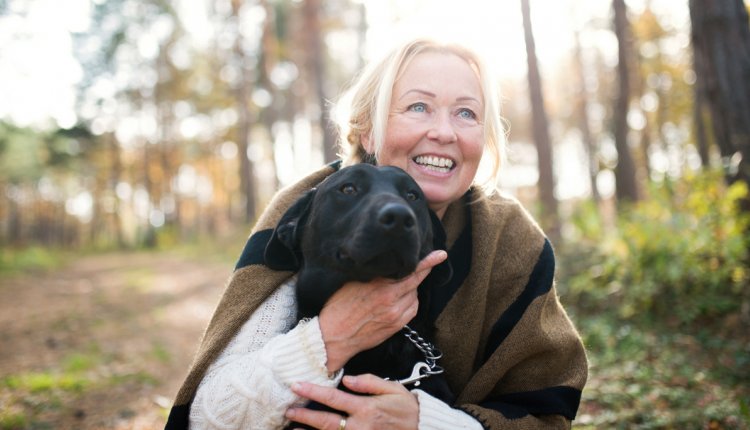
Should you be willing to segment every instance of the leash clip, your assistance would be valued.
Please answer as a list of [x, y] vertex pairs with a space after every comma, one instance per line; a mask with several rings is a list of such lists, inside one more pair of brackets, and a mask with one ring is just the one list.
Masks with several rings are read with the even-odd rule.
[[415, 387], [419, 387], [421, 379], [426, 378], [431, 375], [430, 371], [430, 367], [426, 363], [422, 362], [417, 362], [414, 366], [412, 372], [410, 376], [404, 379], [399, 380], [397, 381], [403, 385], [407, 385], [414, 384]]

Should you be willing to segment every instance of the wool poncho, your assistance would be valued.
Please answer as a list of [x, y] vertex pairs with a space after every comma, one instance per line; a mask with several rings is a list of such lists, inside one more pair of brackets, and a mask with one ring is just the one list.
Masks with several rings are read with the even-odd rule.
[[[453, 406], [473, 415], [486, 429], [532, 429], [569, 428], [576, 414], [587, 375], [587, 360], [579, 335], [559, 302], [554, 283], [555, 260], [552, 246], [536, 223], [515, 199], [503, 195], [483, 196], [480, 190], [472, 188], [463, 199], [450, 205], [442, 219], [446, 231], [449, 258], [455, 272], [449, 284], [434, 292], [429, 313], [435, 322], [435, 342], [444, 355], [440, 362], [450, 386], [458, 398]], [[339, 168], [340, 163], [333, 163], [311, 174], [297, 183], [278, 192], [255, 225], [204, 335], [188, 374], [177, 394], [167, 424], [167, 429], [187, 429], [191, 401], [206, 370], [256, 308], [280, 285], [291, 277], [294, 273], [273, 270], [264, 265], [263, 256], [265, 247], [278, 221], [289, 206], [300, 196]]]

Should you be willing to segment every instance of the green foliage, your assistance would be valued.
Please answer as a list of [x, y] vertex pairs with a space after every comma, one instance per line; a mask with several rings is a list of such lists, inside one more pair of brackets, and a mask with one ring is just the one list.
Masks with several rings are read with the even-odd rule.
[[[108, 391], [121, 386], [132, 384], [154, 386], [160, 381], [148, 372], [121, 366], [114, 362], [115, 357], [103, 353], [97, 344], [91, 344], [85, 350], [71, 352], [61, 358], [58, 365], [46, 369], [16, 372], [0, 378], [0, 430], [30, 428], [48, 428], [48, 411], [59, 411], [66, 408], [65, 404], [70, 403], [96, 392]], [[164, 360], [168, 360], [168, 352], [155, 350], [154, 354], [161, 354]]]
[[738, 361], [739, 355], [747, 355], [749, 351], [737, 342], [715, 343], [700, 341], [698, 337], [677, 333], [650, 325], [625, 323], [607, 314], [579, 319], [579, 326], [589, 353], [590, 377], [582, 397], [582, 407], [576, 421], [576, 428], [649, 429], [711, 428], [722, 429], [750, 429], [750, 416], [746, 413], [749, 373], [742, 373], [743, 366]]
[[5, 409], [0, 411], [0, 429], [5, 430], [9, 430], [27, 428], [28, 421], [25, 415], [21, 412], [9, 409]]
[[58, 267], [68, 260], [67, 252], [40, 246], [32, 246], [27, 248], [17, 249], [9, 247], [0, 248], [0, 276], [5, 275], [26, 272], [30, 270], [46, 270]]
[[30, 372], [16, 375], [12, 375], [7, 377], [3, 380], [3, 384], [10, 389], [27, 391], [31, 393], [37, 393], [57, 391], [63, 391], [80, 392], [90, 383], [87, 377], [77, 372], [60, 374], [49, 372]]
[[738, 312], [743, 303], [747, 303], [750, 274], [748, 267], [748, 232], [750, 217], [738, 211], [738, 201], [748, 194], [747, 185], [739, 182], [727, 188], [718, 172], [688, 176], [676, 182], [666, 181], [651, 188], [650, 197], [620, 214], [616, 227], [608, 232], [589, 208], [583, 207], [573, 218], [577, 238], [573, 242], [577, 249], [566, 249], [564, 260], [574, 262], [572, 267], [563, 268], [566, 292], [583, 310], [594, 311], [615, 306], [620, 317], [625, 319], [654, 318], [682, 323], [715, 318]]
[[28, 129], [20, 128], [0, 121], [0, 158], [0, 185], [4, 182], [16, 184], [38, 180], [42, 175], [46, 160], [45, 144], [43, 135]]
[[558, 249], [560, 260], [559, 286], [563, 300], [573, 316], [586, 345], [590, 366], [589, 381], [584, 391], [576, 428], [615, 428], [665, 429], [682, 428], [750, 429], [747, 400], [750, 396], [750, 342], [745, 330], [750, 286], [748, 243], [750, 224], [749, 215], [739, 212], [738, 202], [748, 194], [747, 186], [741, 182], [727, 187], [720, 172], [700, 174], [652, 185], [647, 199], [619, 213], [616, 221], [604, 221], [594, 205], [586, 204], [576, 208], [569, 242]]

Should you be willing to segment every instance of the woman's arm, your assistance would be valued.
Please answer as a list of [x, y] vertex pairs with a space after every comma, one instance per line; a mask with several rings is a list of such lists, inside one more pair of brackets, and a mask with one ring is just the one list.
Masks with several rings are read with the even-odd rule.
[[341, 376], [329, 378], [325, 365], [326, 361], [325, 348], [320, 333], [317, 318], [303, 322], [292, 329], [296, 321], [293, 283], [289, 282], [278, 288], [254, 313], [207, 371], [199, 386], [190, 410], [190, 429], [278, 428], [285, 423], [284, 414], [287, 408], [301, 399], [288, 388], [293, 382], [306, 381], [325, 386], [336, 386]]
[[462, 410], [452, 408], [442, 401], [420, 390], [411, 391], [417, 396], [419, 407], [419, 423], [418, 430], [447, 430], [452, 429], [475, 430], [483, 430], [483, 426], [473, 417]]

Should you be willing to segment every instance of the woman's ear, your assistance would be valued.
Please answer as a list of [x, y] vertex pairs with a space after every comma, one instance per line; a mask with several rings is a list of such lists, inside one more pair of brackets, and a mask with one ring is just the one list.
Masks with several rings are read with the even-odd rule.
[[370, 154], [374, 154], [374, 149], [372, 143], [371, 144], [372, 141], [369, 133], [367, 134], [361, 134], [360, 137], [360, 142], [362, 147], [365, 151], [366, 153]]
[[361, 150], [362, 150], [361, 162], [374, 165], [377, 165], [377, 161], [374, 152], [375, 148], [369, 135], [363, 135], [360, 139]]

